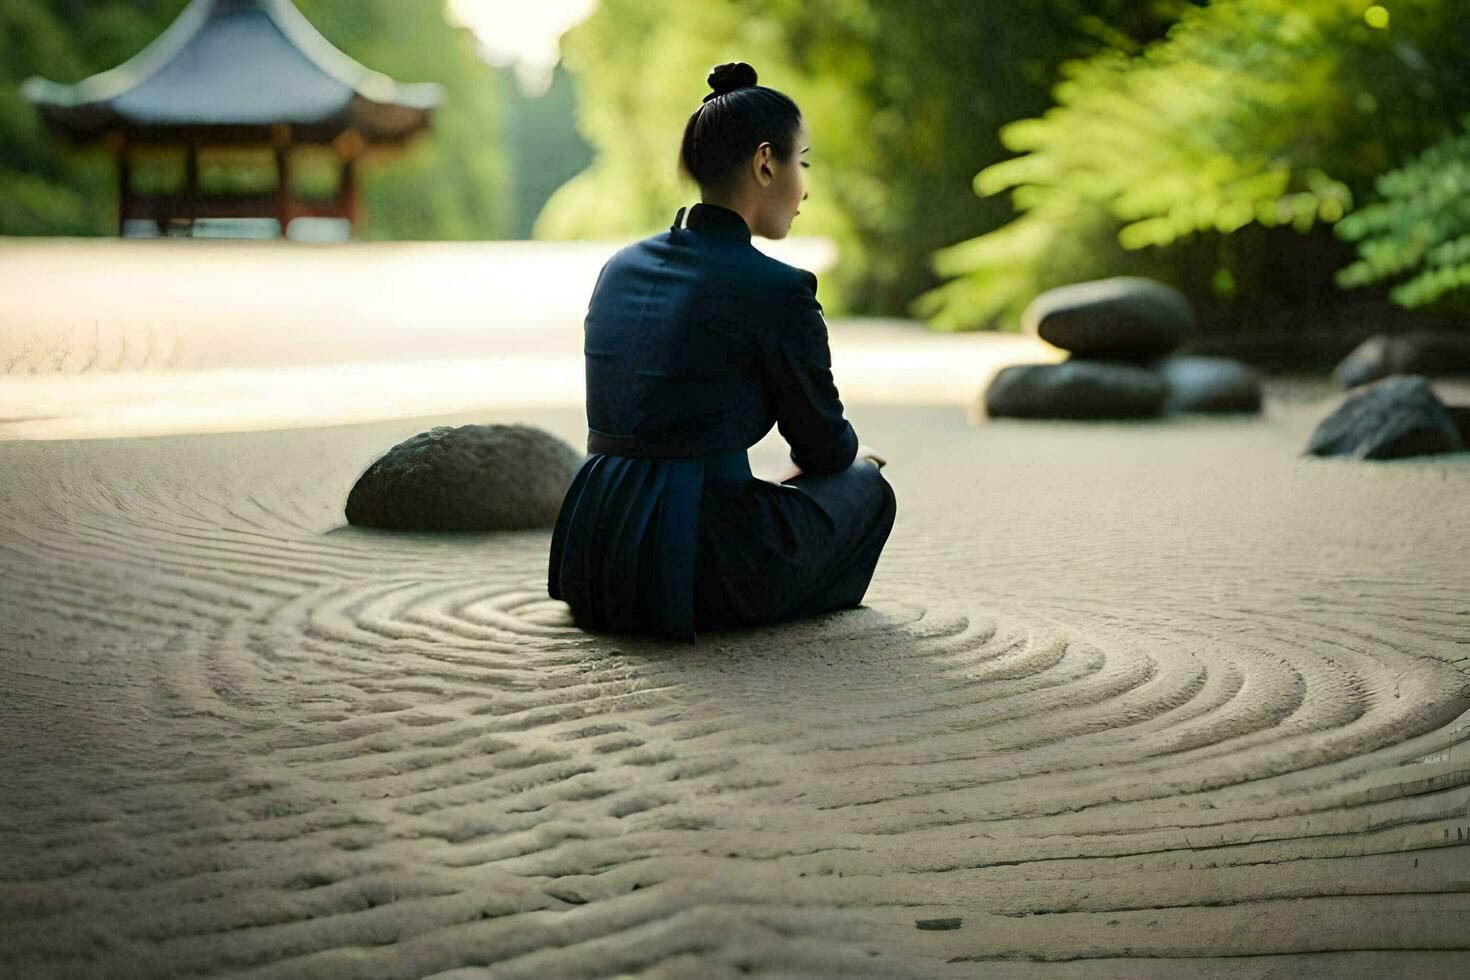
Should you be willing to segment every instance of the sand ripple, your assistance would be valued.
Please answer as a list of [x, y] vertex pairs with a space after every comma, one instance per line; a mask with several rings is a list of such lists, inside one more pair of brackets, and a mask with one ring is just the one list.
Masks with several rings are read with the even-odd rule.
[[[401, 434], [379, 428], [153, 442], [7, 445], [0, 529], [4, 805], [0, 810], [0, 964], [13, 973], [256, 973], [267, 975], [736, 975], [752, 972], [984, 976], [1264, 976], [1270, 971], [1457, 976], [1470, 941], [1468, 605], [1457, 553], [1410, 555], [1380, 533], [1442, 535], [1410, 511], [1327, 542], [1350, 561], [1308, 554], [1249, 564], [1284, 527], [1246, 516], [1212, 526], [1216, 490], [1112, 510], [1114, 523], [1008, 516], [1017, 495], [990, 491], [982, 466], [966, 468], [969, 518], [940, 501], [905, 511], [866, 608], [776, 628], [709, 634], [697, 648], [582, 634], [544, 590], [545, 532], [437, 537], [333, 528], [358, 461]], [[1009, 447], [1030, 487], [1054, 485], [1049, 462]], [[1289, 461], [1272, 477], [1278, 516], [1296, 490]], [[1384, 500], [1433, 486], [1404, 470]], [[1325, 496], [1344, 471], [1316, 469], [1303, 478]], [[955, 452], [978, 436], [962, 428], [930, 435]], [[1126, 466], [1101, 480], [1122, 495], [1133, 478]], [[950, 919], [958, 929], [918, 929], [915, 922]], [[922, 490], [896, 477], [901, 502]], [[1198, 560], [1178, 559], [1187, 532]]]

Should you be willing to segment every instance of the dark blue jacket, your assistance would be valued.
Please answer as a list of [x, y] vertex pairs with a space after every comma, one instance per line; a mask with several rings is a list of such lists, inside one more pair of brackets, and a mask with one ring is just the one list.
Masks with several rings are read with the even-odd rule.
[[744, 449], [760, 440], [775, 423], [791, 447], [791, 460], [809, 474], [841, 471], [854, 461], [858, 440], [846, 418], [832, 376], [827, 332], [813, 274], [771, 258], [753, 247], [746, 221], [731, 209], [700, 203], [689, 209], [687, 227], [680, 229], [681, 209], [672, 229], [621, 249], [605, 264], [591, 298], [585, 326], [586, 384], [589, 452], [645, 457], [692, 457]]
[[699, 203], [689, 210], [687, 227], [680, 227], [683, 208], [670, 231], [631, 244], [607, 261], [595, 286], [585, 323], [586, 391], [589, 454], [567, 491], [551, 538], [548, 573], [548, 595], [566, 601], [583, 627], [647, 632], [695, 639], [695, 565], [705, 480], [800, 496], [799, 489], [754, 481], [745, 452], [776, 424], [791, 446], [791, 459], [808, 474], [833, 474], [851, 466], [858, 444], [833, 382], [827, 334], [812, 274], [768, 257], [753, 247], [744, 218], [729, 209]]

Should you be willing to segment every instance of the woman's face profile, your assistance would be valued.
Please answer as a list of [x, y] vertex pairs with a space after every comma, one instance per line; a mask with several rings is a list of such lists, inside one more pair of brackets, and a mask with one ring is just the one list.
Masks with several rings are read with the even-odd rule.
[[807, 164], [805, 157], [809, 147], [809, 134], [803, 121], [799, 120], [794, 133], [795, 150], [789, 160], [782, 162], [771, 154], [769, 144], [763, 144], [757, 151], [756, 166], [758, 173], [763, 166], [769, 170], [769, 179], [756, 178], [760, 189], [752, 232], [768, 239], [780, 239], [786, 237], [793, 221], [807, 195], [805, 176]]

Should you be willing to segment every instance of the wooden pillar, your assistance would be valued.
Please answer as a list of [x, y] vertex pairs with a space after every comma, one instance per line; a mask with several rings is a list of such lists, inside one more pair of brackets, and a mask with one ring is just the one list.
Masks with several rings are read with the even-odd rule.
[[185, 195], [189, 234], [192, 238], [194, 231], [194, 223], [198, 216], [200, 196], [199, 177], [198, 146], [192, 142], [186, 145], [185, 174]]
[[347, 129], [333, 140], [333, 148], [342, 162], [336, 204], [336, 211], [349, 222], [349, 238], [356, 229], [360, 213], [357, 179], [357, 161], [365, 147], [365, 140], [356, 129]]
[[109, 137], [108, 141], [113, 154], [117, 177], [117, 236], [122, 237], [131, 203], [131, 167], [130, 156], [126, 137], [121, 134], [115, 133]]
[[275, 151], [278, 179], [276, 210], [282, 239], [286, 237], [288, 226], [291, 220], [290, 162], [289, 149], [284, 147], [277, 147]]
[[339, 211], [349, 223], [349, 237], [356, 228], [359, 214], [359, 197], [356, 174], [356, 162], [349, 160], [342, 164], [339, 189]]
[[278, 176], [277, 201], [277, 216], [280, 228], [280, 238], [286, 238], [289, 224], [292, 218], [292, 210], [290, 159], [290, 126], [283, 124], [274, 124], [272, 128], [272, 141], [274, 149]]

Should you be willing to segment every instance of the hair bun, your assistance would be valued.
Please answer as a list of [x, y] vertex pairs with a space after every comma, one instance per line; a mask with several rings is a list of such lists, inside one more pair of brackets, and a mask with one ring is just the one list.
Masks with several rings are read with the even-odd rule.
[[756, 85], [757, 73], [751, 65], [743, 62], [718, 64], [710, 72], [706, 80], [713, 91], [704, 97], [703, 102], [707, 102], [717, 96], [742, 88]]

